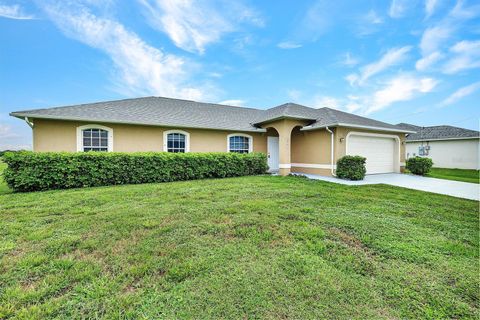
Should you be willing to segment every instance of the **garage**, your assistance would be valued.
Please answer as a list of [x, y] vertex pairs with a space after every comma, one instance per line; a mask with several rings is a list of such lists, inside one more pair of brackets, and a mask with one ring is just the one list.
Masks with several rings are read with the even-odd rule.
[[393, 137], [380, 135], [352, 134], [347, 137], [347, 155], [359, 155], [366, 158], [366, 166], [367, 174], [373, 174], [398, 172], [398, 163], [396, 160], [398, 157], [398, 141]]

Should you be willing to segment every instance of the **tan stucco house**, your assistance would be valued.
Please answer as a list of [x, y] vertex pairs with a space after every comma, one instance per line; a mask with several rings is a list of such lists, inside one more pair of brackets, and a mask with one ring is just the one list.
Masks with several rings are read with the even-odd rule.
[[262, 152], [268, 155], [269, 170], [285, 175], [293, 172], [323, 175], [335, 175], [335, 161], [345, 155], [361, 155], [367, 158], [367, 174], [400, 172], [404, 166], [405, 156], [405, 134], [414, 132], [391, 124], [328, 108], [315, 109], [292, 103], [288, 103], [265, 110], [158, 97], [139, 98], [24, 111], [12, 112], [12, 116], [25, 120], [33, 129], [33, 150], [38, 152], [53, 151], [81, 152], [85, 151], [124, 152], [147, 151], [184, 152]]

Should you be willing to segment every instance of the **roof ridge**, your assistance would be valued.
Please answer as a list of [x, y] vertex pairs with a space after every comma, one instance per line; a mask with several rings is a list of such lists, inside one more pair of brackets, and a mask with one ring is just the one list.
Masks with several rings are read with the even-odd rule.
[[414, 124], [404, 122], [400, 122], [400, 123], [395, 124], [398, 125], [407, 125], [411, 126], [422, 127]]
[[[344, 111], [327, 107], [323, 107], [326, 109], [334, 113], [340, 113], [349, 115], [353, 115], [353, 116], [365, 119], [371, 120], [382, 123], [387, 124], [392, 126], [396, 126], [387, 122], [371, 118], [363, 116], [358, 115], [353, 113], [351, 113]], [[335, 117], [337, 120], [336, 114]]]
[[111, 100], [96, 102], [84, 103], [72, 104], [60, 106], [49, 107], [37, 109], [31, 109], [16, 111], [14, 112], [17, 113], [31, 111], [48, 110], [66, 108], [83, 106], [88, 105], [93, 105], [109, 103], [116, 102], [131, 100], [137, 100], [151, 98], [155, 98], [155, 96], [143, 96], [145, 97], [129, 98]]
[[230, 105], [218, 103], [204, 102], [203, 102], [192, 100], [177, 98], [166, 97], [160, 96], [152, 96], [150, 97], [156, 98], [174, 100], [185, 101], [190, 102], [207, 105], [215, 105], [227, 107], [241, 108], [246, 109], [251, 109], [261, 111], [265, 110], [263, 109], [262, 109], [251, 107], [247, 107]]
[[457, 129], [466, 130], [472, 131], [479, 132], [478, 130], [471, 129], [459, 127], [451, 125], [447, 125], [446, 124], [442, 125], [428, 126], [422, 127], [423, 128], [433, 128], [446, 127], [453, 128]]
[[129, 98], [109, 100], [96, 102], [89, 102], [59, 106], [57, 106], [35, 109], [30, 109], [15, 111], [16, 113], [23, 112], [32, 111], [47, 110], [67, 108], [84, 106], [89, 105], [109, 104], [117, 102], [130, 101], [149, 99], [166, 99], [175, 101], [182, 101], [200, 104], [205, 105], [215, 105], [224, 107], [237, 108], [247, 109], [259, 111], [263, 111], [266, 109], [262, 109], [251, 107], [246, 107], [229, 105], [217, 103], [203, 102], [185, 99], [167, 97], [159, 96], [142, 96], [144, 97]]

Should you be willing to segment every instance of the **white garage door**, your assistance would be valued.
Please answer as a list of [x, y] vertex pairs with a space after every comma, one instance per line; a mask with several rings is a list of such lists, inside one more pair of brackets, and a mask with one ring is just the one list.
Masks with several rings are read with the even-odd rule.
[[366, 164], [367, 174], [388, 173], [395, 171], [394, 165], [395, 161], [394, 157], [395, 153], [395, 140], [391, 138], [369, 136], [351, 135], [348, 139], [348, 149], [347, 151], [349, 155], [359, 155], [366, 158]]

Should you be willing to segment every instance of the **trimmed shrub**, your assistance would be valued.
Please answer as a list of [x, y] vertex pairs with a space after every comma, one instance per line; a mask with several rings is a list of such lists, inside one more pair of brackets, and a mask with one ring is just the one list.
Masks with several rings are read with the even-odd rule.
[[350, 156], [348, 155], [341, 158], [337, 161], [337, 165], [336, 174], [338, 178], [349, 180], [363, 180], [366, 173], [366, 169], [365, 165], [366, 161], [366, 158], [359, 156]]
[[8, 166], [4, 173], [6, 183], [15, 191], [31, 191], [99, 186], [126, 184], [134, 184], [212, 178], [219, 178], [261, 174], [265, 173], [268, 167], [266, 155], [261, 153], [240, 154], [236, 153], [174, 153], [158, 152], [136, 153], [104, 153], [96, 152], [76, 153], [58, 152], [37, 153], [25, 151], [25, 152], [5, 153], [3, 160]]
[[422, 176], [428, 173], [432, 167], [433, 163], [432, 159], [423, 157], [417, 157], [419, 156], [407, 159], [406, 164], [406, 169], [407, 169], [412, 173], [416, 175], [422, 175]]

